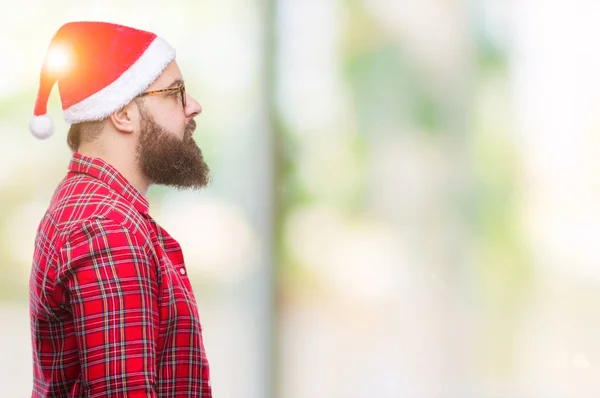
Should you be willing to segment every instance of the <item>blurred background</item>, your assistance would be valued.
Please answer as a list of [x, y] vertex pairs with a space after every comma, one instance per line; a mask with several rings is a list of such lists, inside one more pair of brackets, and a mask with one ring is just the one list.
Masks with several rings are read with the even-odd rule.
[[45, 51], [54, 32], [68, 20], [106, 20], [152, 31], [173, 44], [188, 90], [203, 106], [195, 136], [213, 171], [213, 185], [200, 192], [181, 192], [155, 186], [150, 192], [151, 213], [182, 245], [200, 308], [215, 397], [248, 398], [528, 398], [597, 397], [600, 393], [600, 111], [599, 3], [587, 0], [285, 0], [59, 1], [23, 0], [0, 13], [0, 358], [1, 397], [26, 397], [31, 395], [31, 355], [28, 312], [28, 280], [36, 228], [70, 160], [57, 87], [53, 90], [48, 111], [55, 121], [55, 136], [38, 142], [28, 132]]

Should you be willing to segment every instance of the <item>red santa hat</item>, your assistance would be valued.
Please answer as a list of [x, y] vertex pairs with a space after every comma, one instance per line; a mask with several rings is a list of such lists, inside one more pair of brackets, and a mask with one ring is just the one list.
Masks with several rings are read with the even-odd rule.
[[53, 135], [53, 121], [47, 114], [47, 102], [54, 83], [58, 84], [64, 119], [69, 124], [89, 121], [102, 120], [128, 103], [151, 84], [176, 56], [175, 50], [165, 41], [153, 33], [115, 24], [103, 22], [70, 22], [61, 27], [51, 40], [41, 72], [39, 89], [30, 126], [31, 133], [42, 140]]

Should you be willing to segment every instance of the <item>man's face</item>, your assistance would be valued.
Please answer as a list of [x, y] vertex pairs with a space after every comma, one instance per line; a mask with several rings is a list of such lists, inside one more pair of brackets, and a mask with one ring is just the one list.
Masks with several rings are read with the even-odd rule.
[[202, 152], [192, 137], [196, 124], [193, 119], [189, 120], [185, 126], [182, 139], [182, 133], [168, 131], [159, 125], [145, 107], [141, 105], [140, 109], [141, 117], [141, 127], [137, 150], [138, 161], [142, 171], [152, 184], [171, 186], [180, 189], [199, 189], [207, 185], [210, 179], [210, 171], [203, 158]]

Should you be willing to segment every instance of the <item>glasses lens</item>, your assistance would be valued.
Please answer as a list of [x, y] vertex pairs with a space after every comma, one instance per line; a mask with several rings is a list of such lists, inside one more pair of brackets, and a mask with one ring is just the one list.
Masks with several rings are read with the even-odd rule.
[[184, 108], [186, 107], [186, 98], [185, 87], [182, 83], [180, 90], [181, 95], [182, 99], [182, 103]]

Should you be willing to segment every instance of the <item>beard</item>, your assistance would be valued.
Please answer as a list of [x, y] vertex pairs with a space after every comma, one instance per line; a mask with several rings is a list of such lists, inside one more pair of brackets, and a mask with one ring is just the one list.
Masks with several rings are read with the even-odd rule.
[[137, 150], [138, 161], [142, 171], [152, 184], [170, 186], [179, 189], [199, 189], [206, 186], [210, 181], [210, 171], [203, 158], [202, 152], [192, 137], [196, 124], [194, 120], [190, 120], [185, 128], [183, 141], [160, 126], [148, 112], [142, 112], [141, 132]]

